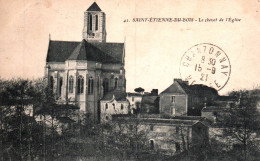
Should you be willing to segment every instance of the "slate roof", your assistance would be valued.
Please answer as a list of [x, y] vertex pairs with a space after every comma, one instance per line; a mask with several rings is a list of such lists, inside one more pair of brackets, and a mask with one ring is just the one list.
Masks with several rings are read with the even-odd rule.
[[111, 91], [104, 95], [104, 96], [101, 101], [103, 100], [108, 101], [113, 99], [113, 97], [114, 97], [116, 101], [126, 101], [126, 93], [120, 90], [115, 90]]
[[82, 40], [82, 42], [77, 46], [68, 59], [69, 60], [84, 60], [95, 61], [105, 63], [116, 63], [120, 62], [111, 56], [105, 53], [94, 46], [86, 41], [87, 40]]
[[98, 6], [96, 2], [95, 2], [86, 10], [89, 11], [101, 11], [100, 7]]
[[117, 60], [124, 63], [124, 43], [97, 43], [91, 42], [91, 44], [100, 50], [111, 56]]
[[188, 89], [188, 85], [185, 85], [187, 84], [180, 82], [182, 81], [177, 81], [175, 82], [170, 86], [162, 92], [161, 93], [161, 94], [168, 93], [172, 93], [185, 94], [189, 94], [190, 92], [189, 87]]
[[49, 44], [47, 55], [46, 62], [65, 62], [69, 57], [75, 48], [78, 46], [79, 42], [71, 41], [50, 41]]
[[50, 41], [47, 55], [46, 62], [65, 62], [67, 59], [72, 60], [87, 60], [100, 62], [105, 63], [123, 63], [124, 57], [124, 44], [122, 43], [90, 43], [83, 39], [81, 42], [75, 41]]
[[192, 126], [197, 123], [200, 122], [204, 124], [205, 126], [209, 126], [208, 121], [207, 119], [203, 118], [188, 118], [190, 117], [182, 118], [174, 117], [170, 118], [154, 117], [137, 117], [136, 119], [136, 116], [127, 114], [122, 115], [118, 114], [120, 115], [112, 115], [112, 121], [125, 122], [129, 123], [134, 122], [137, 120], [141, 121], [142, 123], [155, 124], [164, 124], [182, 126]]
[[142, 97], [143, 95], [139, 93], [133, 93], [129, 92], [128, 91], [127, 96], [138, 96]]
[[202, 95], [202, 96], [206, 95], [210, 95], [212, 94], [218, 96], [218, 91], [213, 88], [200, 84], [192, 85], [188, 85], [184, 82], [180, 80], [176, 81], [170, 86], [162, 92], [161, 93], [161, 94], [168, 93], [172, 93], [185, 94]]

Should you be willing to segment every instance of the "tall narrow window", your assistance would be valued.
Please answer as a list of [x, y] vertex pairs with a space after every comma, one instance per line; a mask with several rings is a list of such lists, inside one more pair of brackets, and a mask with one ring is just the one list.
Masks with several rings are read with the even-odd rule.
[[62, 76], [59, 80], [59, 96], [61, 96], [62, 91], [62, 87], [63, 81]]
[[113, 88], [117, 89], [118, 87], [118, 78], [115, 78], [115, 87]]
[[96, 30], [98, 30], [98, 15], [96, 15], [95, 18], [96, 18], [95, 29]]
[[53, 90], [54, 85], [54, 81], [53, 76], [50, 76], [50, 84], [49, 85], [51, 90]]
[[103, 81], [103, 89], [105, 91], [103, 91], [105, 95], [109, 90], [109, 82], [107, 78], [106, 77]]
[[84, 77], [80, 75], [78, 78], [77, 83], [78, 83], [77, 85], [78, 89], [77, 87], [78, 93], [79, 94], [83, 93], [84, 89]]
[[89, 28], [91, 32], [92, 30], [92, 15], [90, 13], [89, 18]]
[[73, 87], [74, 81], [73, 76], [70, 76], [69, 79], [69, 93], [73, 93]]
[[175, 143], [176, 152], [180, 152], [180, 143], [176, 142]]
[[172, 95], [171, 100], [172, 103], [175, 102], [175, 96], [173, 96]]
[[121, 110], [125, 109], [124, 108], [123, 104], [121, 104]]
[[100, 78], [98, 76], [97, 81], [97, 90], [99, 95], [99, 93], [100, 89], [99, 91], [100, 85]]
[[88, 80], [88, 94], [93, 94], [93, 88], [94, 82], [93, 84], [94, 81], [92, 77], [91, 76]]
[[154, 140], [150, 140], [150, 149], [153, 150], [154, 150]]
[[115, 104], [113, 103], [112, 105], [115, 110]]
[[108, 108], [108, 104], [106, 102], [105, 107], [107, 110]]

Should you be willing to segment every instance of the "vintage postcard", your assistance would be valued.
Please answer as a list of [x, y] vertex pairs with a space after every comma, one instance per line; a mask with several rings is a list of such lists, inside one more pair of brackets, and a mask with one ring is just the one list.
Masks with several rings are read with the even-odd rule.
[[192, 0], [109, 0], [79, 0], [75, 1], [59, 0], [0, 0], [0, 95], [1, 99], [0, 140], [0, 160], [165, 160], [260, 160], [260, 154], [260, 51], [260, 0]]

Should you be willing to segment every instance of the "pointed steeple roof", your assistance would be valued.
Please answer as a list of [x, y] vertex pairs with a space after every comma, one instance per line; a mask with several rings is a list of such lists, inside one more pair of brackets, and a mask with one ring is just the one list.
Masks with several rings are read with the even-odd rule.
[[87, 10], [88, 11], [101, 11], [101, 10], [95, 1]]

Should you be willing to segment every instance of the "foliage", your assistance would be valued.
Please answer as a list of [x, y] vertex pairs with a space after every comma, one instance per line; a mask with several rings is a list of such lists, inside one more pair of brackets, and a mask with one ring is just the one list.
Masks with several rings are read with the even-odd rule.
[[256, 138], [259, 137], [260, 129], [259, 111], [257, 109], [257, 105], [260, 101], [259, 96], [253, 94], [255, 93], [251, 91], [236, 91], [231, 93], [232, 96], [236, 96], [239, 97], [239, 101], [234, 107], [230, 108], [229, 115], [222, 118], [222, 123], [225, 128], [224, 127], [224, 131], [223, 135], [226, 137], [230, 135], [233, 140], [233, 145], [239, 148], [236, 149], [241, 149], [243, 153], [244, 160], [248, 160], [248, 155], [250, 152], [248, 148], [254, 144]]
[[134, 91], [139, 93], [143, 93], [145, 90], [141, 87], [137, 87], [139, 88], [135, 88]]

